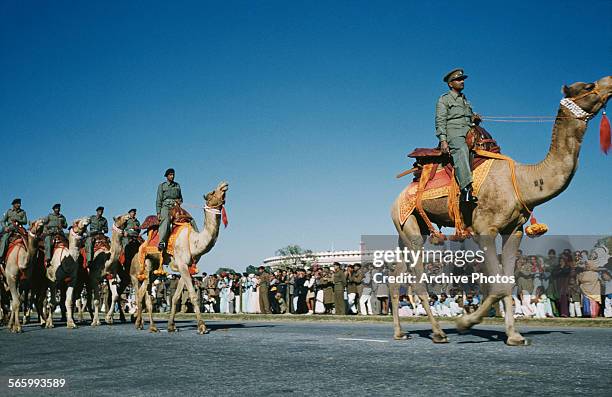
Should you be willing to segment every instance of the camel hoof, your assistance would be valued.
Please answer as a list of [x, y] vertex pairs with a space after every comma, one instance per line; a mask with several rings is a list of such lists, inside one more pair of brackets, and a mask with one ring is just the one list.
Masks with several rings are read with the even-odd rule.
[[201, 329], [202, 328], [198, 329], [198, 334], [202, 335], [207, 334], [210, 332], [209, 329], [205, 328]]
[[93, 321], [90, 325], [91, 327], [95, 327], [100, 325], [100, 322], [99, 321], [95, 322], [97, 321]]
[[449, 343], [448, 337], [445, 335], [433, 334], [432, 337], [432, 341], [435, 343], [441, 343], [439, 344], [445, 343]]
[[167, 332], [178, 332], [178, 330], [174, 324], [170, 324], [172, 325], [168, 325], [167, 330]]
[[152, 333], [158, 333], [159, 331], [157, 327], [153, 326], [152, 325], [149, 329], [149, 332]]
[[409, 340], [413, 338], [408, 334], [402, 334], [398, 336], [396, 335], [393, 336], [394, 340]]
[[107, 325], [112, 325], [113, 323], [113, 318], [111, 317], [107, 317], [106, 316], [105, 321]]
[[54, 325], [49, 323], [47, 323], [45, 327], [45, 328], [49, 329], [54, 328]]
[[524, 346], [528, 346], [532, 344], [529, 340], [519, 336], [520, 337], [511, 337], [506, 340], [506, 345], [511, 346], [515, 346], [519, 347]]
[[76, 324], [73, 322], [68, 322], [66, 327], [69, 329], [74, 329], [78, 328]]

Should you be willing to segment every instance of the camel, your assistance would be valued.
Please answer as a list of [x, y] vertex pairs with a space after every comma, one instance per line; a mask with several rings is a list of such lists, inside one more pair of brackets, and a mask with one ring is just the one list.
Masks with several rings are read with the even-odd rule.
[[77, 275], [79, 264], [77, 263], [80, 252], [81, 241], [90, 221], [88, 217], [84, 217], [75, 220], [69, 231], [68, 238], [69, 247], [59, 247], [54, 249], [51, 261], [46, 274], [51, 292], [51, 297], [47, 304], [47, 316], [45, 328], [53, 328], [53, 314], [57, 305], [56, 298], [56, 292], [58, 288], [62, 293], [62, 299], [65, 293], [65, 301], [67, 325], [68, 329], [77, 328], [72, 315], [73, 295], [74, 290], [77, 280]]
[[[93, 317], [90, 326], [98, 326], [101, 324], [99, 318], [100, 308], [101, 304], [100, 300], [101, 284], [101, 280], [103, 276], [103, 269], [106, 269], [106, 264], [111, 256], [111, 249], [101, 246], [95, 250], [92, 260], [88, 267], [85, 269], [81, 267], [78, 274], [80, 286], [85, 285], [87, 290], [87, 305], [89, 308], [93, 298]], [[86, 259], [82, 255], [79, 259], [79, 264]], [[113, 229], [113, 239], [120, 240], [120, 238], [115, 236], [115, 232]], [[80, 298], [80, 288], [76, 295]], [[120, 241], [118, 243], [120, 248]]]
[[121, 241], [126, 223], [129, 218], [129, 214], [125, 214], [115, 217], [112, 230], [110, 255], [104, 265], [104, 273], [112, 276], [108, 281], [112, 298], [106, 314], [105, 321], [110, 326], [113, 322], [114, 310], [115, 304], [119, 301], [119, 297], [130, 283], [129, 266], [131, 257], [128, 252], [135, 254], [139, 246], [131, 242], [126, 246], [125, 261], [125, 267], [118, 262], [123, 249]]
[[[183, 286], [187, 288], [192, 302], [198, 302], [199, 300], [194, 288], [189, 270], [190, 263], [197, 263], [198, 259], [211, 250], [215, 244], [219, 233], [222, 208], [225, 203], [225, 196], [228, 189], [228, 182], [221, 182], [215, 190], [205, 195], [205, 205], [204, 227], [201, 232], [194, 232], [191, 227], [184, 228], [176, 238], [174, 249], [174, 255], [172, 259], [181, 276], [177, 289], [172, 299], [172, 306], [167, 328], [168, 332], [174, 332], [178, 331], [175, 324], [176, 305], [182, 294]], [[150, 279], [155, 277], [153, 271], [159, 267], [159, 256], [147, 256], [144, 261], [144, 270], [139, 259], [139, 255], [135, 255], [131, 262], [130, 274], [136, 293], [136, 329], [143, 329], [144, 323], [142, 316], [142, 301], [145, 300], [150, 324], [149, 331], [154, 332], [158, 331], [153, 320], [152, 311], [152, 305], [150, 293], [151, 283]], [[209, 332], [201, 316], [198, 304], [193, 304], [194, 310], [196, 314], [198, 333], [203, 334]], [[140, 284], [138, 278], [139, 274], [145, 274], [145, 278]]]
[[[520, 194], [529, 211], [525, 209], [516, 195], [512, 184], [510, 167], [505, 160], [494, 160], [487, 178], [480, 189], [478, 204], [472, 214], [473, 239], [485, 253], [485, 264], [483, 272], [487, 275], [500, 275], [514, 276], [516, 256], [523, 234], [523, 228], [533, 208], [552, 199], [562, 193], [569, 185], [577, 169], [579, 152], [587, 126], [587, 122], [603, 108], [612, 94], [612, 76], [606, 76], [594, 83], [575, 83], [562, 89], [564, 96], [555, 121], [549, 150], [545, 158], [537, 164], [516, 164], [516, 178]], [[480, 322], [494, 304], [502, 299], [505, 309], [505, 331], [507, 335], [506, 345], [521, 346], [528, 344], [525, 338], [515, 329], [512, 305], [511, 284], [487, 284], [488, 294], [477, 310], [456, 320], [457, 330], [465, 332]], [[404, 224], [400, 224], [398, 205], [404, 192], [393, 203], [391, 217], [399, 235], [399, 246], [419, 250], [423, 245], [423, 236], [430, 233], [417, 213], [412, 213]], [[441, 226], [455, 226], [448, 214], [447, 197], [423, 201], [424, 210], [431, 220]], [[398, 313], [399, 286], [392, 283], [391, 288], [393, 307], [394, 339], [406, 339], [407, 335], [402, 333]], [[447, 337], [432, 314], [428, 304], [424, 304], [425, 309], [432, 325], [432, 340], [436, 343], [448, 342]], [[428, 294], [423, 284], [415, 284], [415, 291], [423, 302], [428, 302]], [[497, 234], [502, 235], [501, 268], [498, 258], [495, 242]], [[414, 269], [418, 280], [423, 272], [423, 262], [419, 260]], [[407, 272], [406, 262], [397, 264], [395, 273]]]
[[37, 249], [38, 243], [44, 222], [40, 219], [31, 223], [31, 225], [28, 238], [24, 245], [18, 243], [8, 254], [6, 260], [6, 266], [4, 270], [6, 279], [11, 295], [11, 309], [8, 326], [10, 331], [17, 333], [22, 332], [22, 327], [19, 320], [19, 310], [21, 306], [21, 297], [18, 284], [21, 271], [25, 272], [28, 268]]

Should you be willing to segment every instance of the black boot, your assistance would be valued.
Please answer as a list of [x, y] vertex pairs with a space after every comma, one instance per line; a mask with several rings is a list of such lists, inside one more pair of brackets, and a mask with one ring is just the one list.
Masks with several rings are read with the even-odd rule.
[[165, 250], [165, 244], [164, 242], [160, 242], [158, 245], [158, 249], [161, 253], [162, 252]]
[[462, 203], [470, 203], [475, 204], [479, 201], [477, 197], [473, 195], [473, 191], [472, 186], [471, 184], [462, 189], [461, 190], [460, 199]]

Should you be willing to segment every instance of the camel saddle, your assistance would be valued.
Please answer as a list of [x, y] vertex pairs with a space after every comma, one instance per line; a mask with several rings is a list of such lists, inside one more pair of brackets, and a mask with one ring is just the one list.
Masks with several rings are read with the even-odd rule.
[[27, 243], [28, 239], [28, 234], [26, 230], [20, 225], [15, 225], [17, 228], [6, 233], [10, 233], [8, 239], [8, 246], [5, 252], [4, 257], [0, 258], [0, 262], [4, 263], [9, 256], [11, 252], [16, 246], [20, 246], [25, 247]]
[[186, 223], [190, 223], [193, 219], [189, 212], [184, 209], [177, 203], [169, 212], [171, 221], [173, 225], [176, 225]]
[[[407, 156], [415, 159], [414, 168], [414, 181], [419, 181], [422, 173], [423, 166], [426, 164], [436, 164], [429, 173], [429, 180], [433, 179], [436, 173], [437, 167], [443, 167], [450, 178], [453, 172], [452, 157], [448, 154], [443, 154], [439, 146], [435, 148], [416, 148]], [[472, 155], [471, 167], [472, 171], [489, 158], [475, 154], [475, 150], [483, 150], [495, 153], [500, 153], [501, 149], [490, 133], [480, 126], [474, 126], [468, 132], [466, 136], [466, 143]]]
[[[470, 237], [471, 233], [465, 226], [461, 218], [458, 199], [459, 190], [454, 175], [454, 169], [451, 155], [442, 153], [439, 147], [433, 148], [417, 148], [407, 156], [416, 159], [412, 169], [398, 176], [399, 177], [414, 172], [413, 184], [415, 185], [415, 193], [411, 201], [428, 228], [431, 235], [440, 241], [444, 240], [444, 236], [434, 228], [422, 206], [424, 192], [435, 189], [447, 189], [448, 199], [449, 214], [455, 223], [455, 233], [454, 240], [461, 240]], [[483, 128], [479, 126], [473, 126], [466, 135], [466, 143], [471, 153], [471, 170], [475, 170], [489, 158], [476, 153], [477, 150], [500, 154], [500, 148], [490, 134]], [[488, 170], [484, 172], [485, 177]]]
[[94, 253], [104, 249], [106, 250], [110, 250], [110, 239], [106, 236], [103, 234], [97, 234], [93, 236], [92, 235], [94, 246]]

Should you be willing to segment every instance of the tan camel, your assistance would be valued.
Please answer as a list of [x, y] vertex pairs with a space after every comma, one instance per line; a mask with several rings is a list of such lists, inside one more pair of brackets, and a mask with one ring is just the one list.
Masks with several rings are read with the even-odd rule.
[[[555, 121], [550, 148], [545, 158], [537, 164], [516, 164], [516, 177], [521, 196], [529, 209], [553, 199], [567, 188], [577, 169], [579, 151], [587, 126], [587, 121], [599, 112], [605, 105], [612, 94], [612, 76], [607, 76], [594, 83], [576, 83], [562, 88], [564, 96]], [[483, 273], [490, 275], [500, 274], [500, 265], [494, 240], [498, 234], [502, 236], [502, 260], [501, 275], [513, 276], [516, 256], [523, 234], [523, 225], [527, 222], [529, 215], [517, 198], [512, 185], [510, 167], [506, 161], [495, 159], [487, 178], [480, 189], [478, 204], [472, 215], [472, 225], [475, 241], [485, 253], [485, 267]], [[481, 322], [493, 304], [502, 299], [505, 307], [506, 343], [512, 346], [525, 345], [526, 341], [515, 328], [512, 306], [511, 284], [488, 284], [488, 295], [474, 313], [460, 317], [456, 323], [458, 330], [462, 332]], [[400, 224], [398, 206], [401, 194], [392, 207], [392, 219], [399, 234], [399, 245], [413, 250], [423, 247], [423, 235], [429, 234], [417, 214], [413, 213], [404, 224]], [[424, 201], [424, 208], [431, 220], [441, 226], [455, 226], [448, 215], [447, 198]], [[398, 313], [399, 285], [395, 284], [391, 287], [392, 293], [394, 328], [394, 338], [399, 339], [406, 338], [401, 329]], [[439, 343], [448, 342], [447, 337], [432, 314], [428, 304], [423, 304], [432, 325], [433, 341]], [[423, 302], [428, 302], [428, 295], [424, 285], [415, 284], [415, 291]], [[420, 260], [414, 269], [418, 280], [424, 269]], [[395, 270], [396, 274], [406, 272], [406, 263], [399, 263]]]
[[[228, 187], [227, 182], [221, 182], [216, 189], [204, 196], [206, 204], [205, 209], [204, 229], [199, 233], [194, 231], [189, 227], [182, 230], [175, 240], [173, 261], [181, 276], [177, 289], [172, 299], [172, 306], [167, 329], [169, 333], [177, 331], [175, 324], [176, 305], [182, 294], [183, 285], [188, 289], [191, 302], [199, 302], [198, 297], [193, 286], [189, 268], [190, 264], [198, 261], [200, 257], [210, 251], [216, 242], [220, 228], [221, 210], [225, 202], [225, 198]], [[136, 329], [143, 329], [144, 323], [142, 316], [142, 301], [145, 300], [150, 324], [149, 332], [157, 332], [152, 314], [152, 305], [150, 293], [151, 283], [150, 279], [154, 276], [153, 271], [159, 267], [159, 261], [158, 256], [146, 256], [144, 263], [144, 272], [142, 270], [138, 254], [132, 260], [130, 272], [132, 283], [137, 291], [136, 303], [137, 307], [136, 316]], [[198, 326], [198, 334], [207, 333], [207, 329], [201, 316], [198, 304], [193, 304]], [[140, 284], [138, 280], [138, 274], [145, 274], [146, 278]]]
[[[102, 271], [106, 268], [106, 264], [111, 256], [111, 249], [104, 247], [102, 247], [95, 251], [91, 262], [87, 270], [84, 275], [86, 276], [87, 295], [90, 300], [93, 296], [93, 305], [94, 313], [92, 321], [90, 325], [93, 326], [98, 326], [101, 324], [99, 318], [101, 302], [100, 303], [101, 284], [100, 282], [104, 273]], [[113, 239], [119, 240], [118, 244], [120, 245], [120, 237], [117, 238], [113, 230]], [[111, 243], [113, 242], [111, 238]]]
[[69, 246], [55, 249], [53, 253], [49, 267], [47, 269], [47, 278], [50, 284], [51, 294], [51, 298], [48, 302], [47, 307], [47, 315], [46, 328], [53, 328], [53, 314], [57, 304], [56, 299], [56, 290], [66, 291], [65, 304], [66, 308], [67, 328], [77, 328], [72, 315], [73, 293], [77, 277], [79, 250], [83, 236], [90, 221], [88, 217], [84, 217], [74, 221], [68, 235]]
[[18, 288], [18, 281], [21, 271], [25, 272], [32, 261], [31, 260], [36, 251], [44, 223], [42, 218], [31, 223], [30, 229], [28, 233], [29, 235], [25, 246], [21, 245], [17, 245], [11, 251], [7, 257], [4, 271], [6, 279], [11, 295], [11, 309], [8, 326], [10, 332], [22, 333], [22, 327], [19, 320], [19, 310], [21, 306], [21, 298]]
[[[115, 305], [119, 300], [119, 296], [128, 284], [129, 274], [121, 272], [121, 264], [118, 262], [123, 248], [121, 241], [127, 221], [129, 218], [129, 214], [126, 214], [115, 217], [112, 230], [110, 256], [105, 263], [104, 268], [104, 273], [109, 275], [112, 277], [108, 280], [109, 288], [112, 297], [110, 305], [107, 310], [105, 319], [106, 323], [110, 325], [113, 323], [114, 309]], [[119, 277], [122, 277], [118, 281], [118, 274], [122, 273]], [[117, 282], [119, 283], [120, 287], [117, 287]]]

